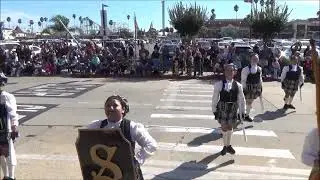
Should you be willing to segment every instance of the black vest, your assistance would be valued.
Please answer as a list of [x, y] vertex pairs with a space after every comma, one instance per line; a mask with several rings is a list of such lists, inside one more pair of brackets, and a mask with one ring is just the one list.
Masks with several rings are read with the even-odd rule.
[[299, 78], [301, 73], [301, 69], [297, 64], [297, 71], [291, 71], [292, 69], [292, 65], [289, 65], [289, 70], [286, 74], [286, 78], [284, 79], [291, 80], [295, 80], [293, 81], [299, 80]]
[[248, 67], [249, 69], [249, 73], [247, 77], [247, 84], [259, 84], [260, 82], [261, 71], [260, 71], [258, 66], [257, 71], [257, 72], [253, 74], [252, 72], [251, 74], [251, 63]]
[[238, 98], [238, 90], [239, 92], [238, 86], [236, 81], [234, 80], [232, 84], [232, 87], [229, 92], [225, 90], [225, 86], [226, 80], [223, 80], [222, 83], [223, 83], [221, 92], [220, 93], [220, 101], [223, 102], [236, 102]]
[[[124, 118], [120, 124], [120, 127], [121, 131], [126, 139], [131, 143], [131, 146], [134, 153], [135, 151], [135, 142], [132, 140], [130, 132], [130, 120], [125, 119]], [[107, 119], [106, 119], [101, 122], [100, 128], [103, 128], [107, 126], [108, 124], [108, 123]]]
[[0, 93], [0, 101], [3, 101], [4, 103], [0, 103], [0, 144], [3, 143], [8, 143], [8, 131], [7, 116], [7, 112], [5, 102], [5, 99], [4, 102], [1, 98], [2, 98], [1, 94], [3, 93], [1, 91]]

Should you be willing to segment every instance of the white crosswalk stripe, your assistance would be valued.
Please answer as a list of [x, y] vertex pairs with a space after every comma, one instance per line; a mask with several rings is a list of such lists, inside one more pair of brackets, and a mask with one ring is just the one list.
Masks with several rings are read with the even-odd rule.
[[[171, 82], [168, 88], [164, 92], [159, 105], [155, 107], [155, 111], [150, 116], [158, 125], [147, 125], [146, 127], [152, 136], [157, 136], [160, 134], [164, 137], [182, 137], [180, 141], [174, 142], [165, 142], [168, 138], [161, 139], [158, 142], [157, 156], [151, 157], [142, 167], [145, 179], [157, 179], [161, 180], [166, 179], [223, 179], [307, 179], [311, 170], [300, 168], [295, 169], [291, 167], [301, 167], [298, 161], [289, 149], [281, 148], [277, 148], [278, 136], [274, 131], [261, 129], [246, 129], [246, 134], [253, 143], [245, 144], [243, 141], [238, 147], [236, 142], [233, 146], [236, 152], [233, 157], [240, 160], [229, 164], [227, 162], [214, 161], [207, 163], [202, 163], [201, 157], [205, 154], [209, 157], [214, 154], [219, 153], [222, 149], [222, 140], [216, 143], [209, 140], [194, 146], [189, 144], [188, 140], [184, 140], [186, 136], [201, 139], [201, 136], [206, 136], [212, 134], [221, 135], [221, 129], [205, 127], [207, 124], [200, 124], [196, 127], [188, 126], [188, 122], [195, 121], [207, 122], [211, 124], [214, 120], [214, 116], [211, 111], [211, 99], [213, 90], [213, 86], [209, 84], [200, 84], [195, 81], [187, 82]], [[173, 125], [174, 122], [183, 121], [186, 126], [171, 126], [160, 123], [170, 121]], [[233, 132], [234, 137], [243, 136], [241, 129]], [[265, 146], [264, 142], [269, 143], [271, 140], [274, 144]], [[290, 163], [296, 163], [298, 166], [289, 166]], [[170, 152], [170, 158], [162, 158], [168, 156]], [[276, 165], [269, 163], [278, 162]], [[254, 160], [261, 163], [254, 163]], [[191, 158], [195, 161], [190, 161]]]

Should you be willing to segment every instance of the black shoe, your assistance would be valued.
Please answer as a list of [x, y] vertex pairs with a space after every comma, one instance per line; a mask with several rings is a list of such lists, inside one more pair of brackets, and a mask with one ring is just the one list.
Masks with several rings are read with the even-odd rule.
[[227, 152], [231, 154], [235, 154], [235, 151], [231, 145], [230, 144], [227, 148]]
[[289, 104], [288, 107], [290, 109], [297, 109], [291, 104]]
[[283, 108], [284, 110], [285, 108], [285, 110], [289, 108], [289, 107], [286, 103]]
[[221, 152], [221, 155], [224, 156], [226, 154], [227, 150], [227, 146], [224, 146]]
[[5, 177], [1, 180], [16, 180], [14, 177], [14, 179], [9, 177]]
[[246, 115], [244, 119], [245, 121], [252, 122], [254, 120], [248, 115]]

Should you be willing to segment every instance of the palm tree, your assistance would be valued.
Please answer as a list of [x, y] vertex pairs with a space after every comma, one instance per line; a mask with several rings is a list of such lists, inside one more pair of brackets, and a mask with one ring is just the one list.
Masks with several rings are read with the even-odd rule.
[[254, 0], [255, 6], [256, 4], [256, 8], [257, 10], [257, 5], [259, 1], [260, 0]]
[[38, 25], [40, 29], [42, 24], [40, 21], [39, 22], [38, 20]]
[[23, 20], [19, 19], [18, 20], [19, 27], [21, 25], [22, 21]]
[[74, 20], [74, 25], [75, 27], [75, 22], [76, 14], [73, 14], [72, 16]]
[[33, 33], [33, 26], [34, 22], [35, 21], [31, 20], [30, 19], [29, 24], [31, 28], [31, 33]]
[[239, 6], [237, 5], [234, 6], [234, 10], [236, 13], [236, 21], [237, 19], [237, 13], [239, 9]]
[[8, 18], [6, 19], [8, 23], [8, 28], [10, 28], [10, 24], [11, 18], [10, 17], [6, 17]]
[[264, 0], [260, 0], [261, 12], [262, 12], [264, 4]]
[[211, 9], [211, 15], [210, 20], [212, 21], [216, 18], [215, 9]]
[[43, 26], [44, 18], [42, 17], [41, 16], [40, 20], [42, 28], [43, 28]]
[[78, 18], [79, 20], [79, 24], [81, 25], [79, 25], [81, 29], [81, 26], [83, 22], [83, 20], [82, 16], [78, 16], [80, 17]]
[[48, 18], [46, 17], [44, 17], [44, 21], [46, 22], [46, 27], [47, 25]]
[[129, 23], [130, 25], [129, 19], [130, 21], [130, 15], [127, 15], [128, 23], [128, 29], [129, 27]]

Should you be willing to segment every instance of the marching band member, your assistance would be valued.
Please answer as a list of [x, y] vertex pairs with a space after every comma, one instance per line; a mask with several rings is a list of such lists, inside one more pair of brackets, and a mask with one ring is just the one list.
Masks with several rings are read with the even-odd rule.
[[224, 71], [225, 79], [220, 81], [216, 82], [214, 86], [214, 90], [212, 100], [212, 111], [215, 116], [215, 118], [221, 125], [222, 130], [223, 142], [224, 146], [221, 152], [221, 155], [225, 155], [227, 152], [231, 154], [235, 154], [235, 151], [231, 145], [231, 139], [233, 131], [233, 127], [234, 127], [237, 121], [238, 117], [238, 110], [242, 120], [244, 118], [246, 106], [245, 103], [245, 99], [242, 86], [241, 84], [234, 80], [234, 76], [236, 71], [235, 65], [231, 63], [224, 66]]
[[293, 55], [292, 57], [291, 55], [291, 64], [287, 66], [283, 67], [283, 69], [281, 75], [281, 79], [282, 89], [283, 89], [285, 93], [284, 102], [285, 103], [283, 109], [295, 109], [295, 107], [291, 104], [295, 95], [298, 90], [299, 86], [301, 89], [304, 84], [304, 78], [303, 71], [303, 67], [299, 66], [298, 63], [298, 59], [297, 55]]
[[143, 180], [143, 176], [140, 167], [145, 161], [149, 157], [154, 154], [157, 148], [157, 143], [144, 127], [142, 124], [131, 121], [124, 118], [129, 111], [129, 105], [127, 99], [117, 95], [109, 96], [105, 102], [104, 110], [105, 108], [106, 119], [102, 120], [98, 120], [94, 121], [88, 125], [87, 129], [106, 128], [120, 128], [125, 138], [131, 143], [132, 151], [135, 152], [135, 145], [136, 141], [141, 147], [141, 151], [137, 152], [134, 159], [134, 163], [136, 167], [137, 180]]
[[243, 88], [246, 101], [246, 112], [244, 120], [251, 122], [254, 120], [250, 117], [250, 112], [252, 108], [252, 104], [253, 102], [256, 98], [261, 96], [262, 92], [262, 68], [258, 66], [259, 58], [260, 57], [256, 54], [251, 55], [251, 63], [241, 71], [241, 83]]
[[1, 71], [0, 76], [0, 87], [1, 91], [0, 100], [0, 156], [1, 166], [4, 176], [4, 180], [15, 180], [15, 167], [17, 163], [14, 145], [13, 142], [18, 136], [18, 126], [19, 122], [18, 121], [17, 106], [15, 96], [3, 90], [4, 85], [7, 83], [7, 78]]

